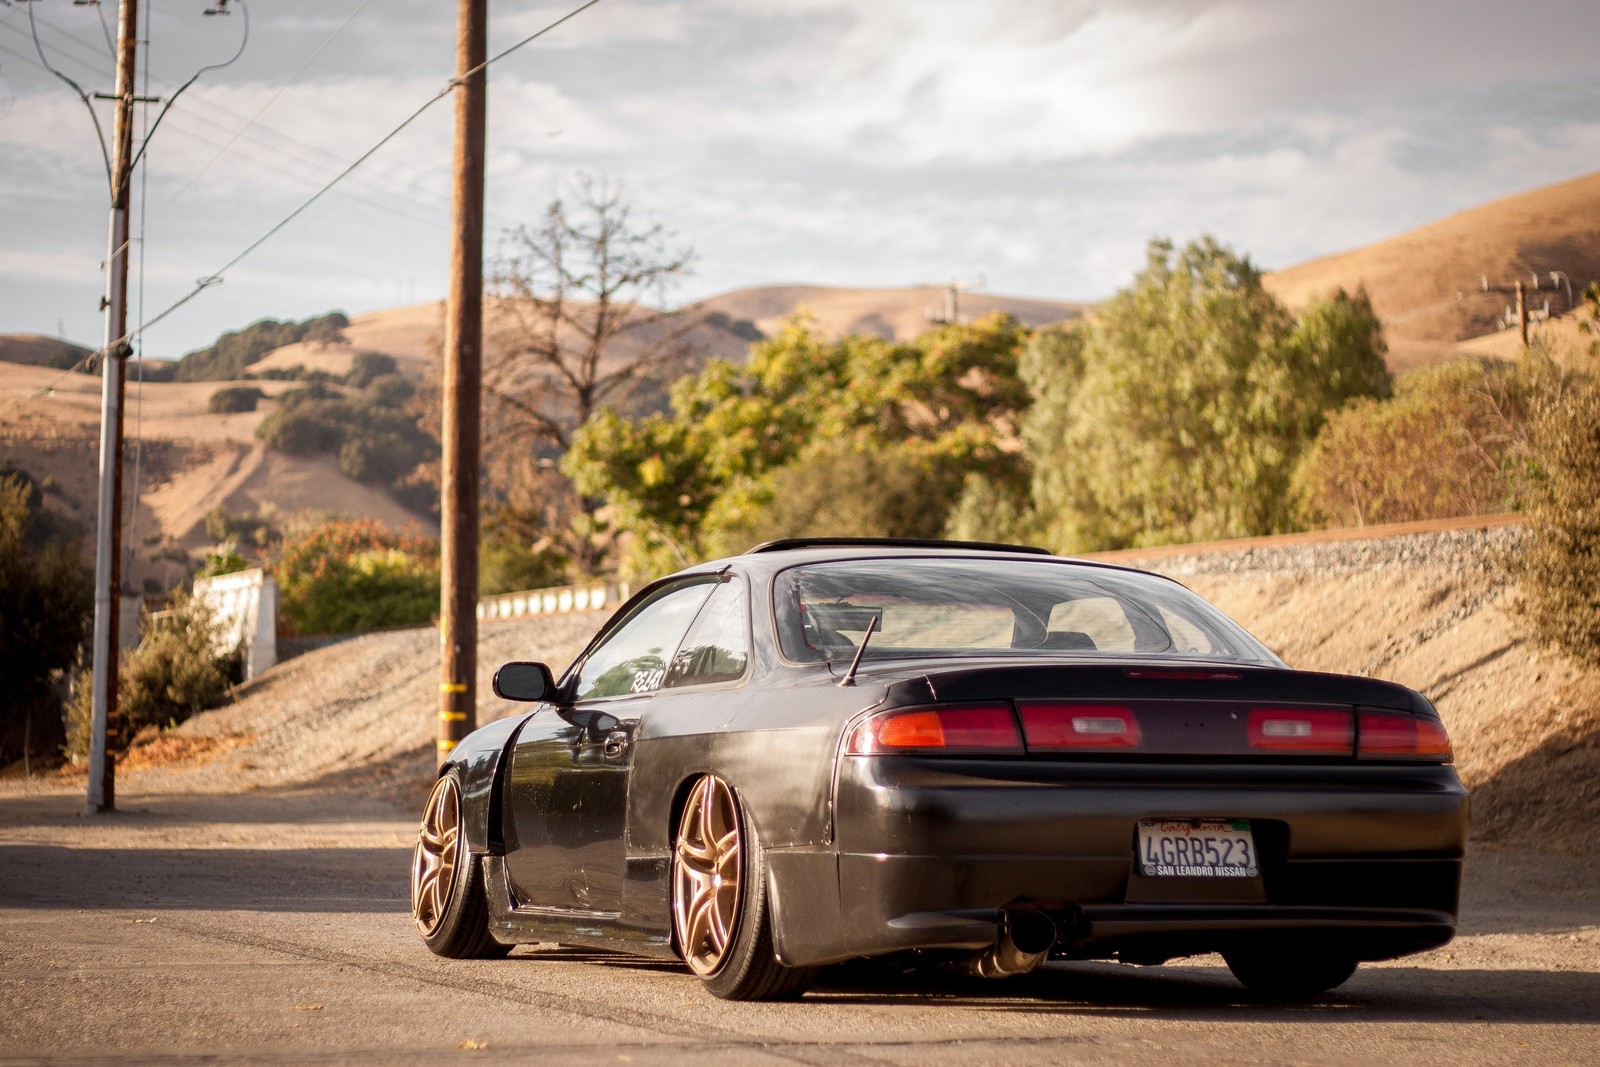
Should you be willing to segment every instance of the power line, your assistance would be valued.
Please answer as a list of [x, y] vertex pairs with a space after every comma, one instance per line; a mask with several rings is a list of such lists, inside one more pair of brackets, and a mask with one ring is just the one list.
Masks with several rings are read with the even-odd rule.
[[37, 32], [37, 25], [31, 0], [28, 1], [28, 9], [30, 33], [41, 64], [51, 73], [71, 87], [90, 113], [104, 160], [108, 184], [112, 188], [113, 198], [115, 198], [114, 180], [112, 176], [112, 166], [108, 147], [105, 140], [104, 132], [89, 96], [76, 81], [51, 65], [45, 54]]
[[361, 0], [346, 18], [312, 53], [301, 65], [247, 121], [233, 135], [211, 158], [171, 196], [175, 200], [215, 163], [233, 144], [299, 77], [368, 4], [371, 0]]
[[[433, 195], [432, 201], [412, 193], [409, 188], [386, 184], [375, 175], [360, 181], [364, 187], [387, 198], [405, 201], [429, 214], [406, 213], [390, 202], [358, 197], [346, 190], [340, 194], [372, 207], [436, 225], [444, 225], [434, 214], [443, 199], [443, 194], [430, 194], [424, 189], [416, 190], [424, 196]], [[312, 152], [339, 165], [344, 162], [330, 152], [258, 123], [256, 129], [248, 132], [247, 139], [264, 149], [300, 162], [309, 167], [324, 168], [330, 164], [312, 157]], [[232, 128], [222, 123], [190, 112], [179, 112], [171, 116], [166, 128], [216, 149], [224, 143], [189, 128], [191, 122], [225, 132]], [[274, 171], [297, 181], [315, 185], [318, 179], [269, 158], [250, 153], [245, 156], [253, 166]], [[241, 116], [200, 96], [190, 95], [187, 100], [190, 105], [198, 104], [233, 118]], [[0, 51], [7, 52], [36, 69], [49, 72], [37, 59], [17, 51], [0, 42]], [[260, 134], [268, 134], [283, 142], [277, 146], [260, 138]]]
[[[289, 155], [306, 166], [315, 168], [342, 167], [345, 160], [329, 151], [257, 121], [254, 127], [243, 131], [245, 138], [277, 156]], [[429, 190], [392, 174], [379, 172], [355, 178], [361, 185], [388, 198], [405, 200], [429, 213], [426, 220], [431, 224], [442, 224], [432, 215], [446, 199], [446, 194]], [[186, 101], [234, 121], [230, 123], [208, 118], [192, 111], [176, 113], [169, 118], [167, 128], [177, 130], [216, 149], [222, 143], [186, 128], [187, 123], [198, 123], [233, 135], [236, 123], [250, 124], [245, 116], [199, 95], [190, 94]], [[296, 170], [286, 168], [274, 158], [244, 152], [243, 157], [255, 166], [269, 169], [314, 186], [319, 179]], [[96, 51], [92, 60], [75, 55], [65, 57], [97, 74], [106, 75], [96, 64], [101, 58]], [[49, 70], [32, 57], [13, 51], [0, 43], [0, 50], [7, 51], [37, 69]], [[370, 206], [404, 215], [389, 204], [369, 200], [364, 201]], [[495, 213], [490, 216], [502, 228], [510, 227], [515, 221]], [[160, 218], [170, 211], [175, 201], [176, 193], [155, 215]], [[66, 32], [41, 18], [38, 25], [61, 34]], [[65, 39], [87, 51], [88, 46], [67, 34]], [[170, 90], [172, 83], [156, 78], [159, 86]]]
[[198, 280], [195, 287], [173, 304], [129, 333], [122, 340], [126, 342], [162, 321], [209, 287], [222, 281], [225, 274], [318, 201], [336, 185], [380, 150], [439, 101], [449, 96], [460, 83], [477, 74], [550, 32], [597, 4], [601, 0], [588, 0], [572, 11], [471, 69], [458, 75], [302, 204], [215, 272]]

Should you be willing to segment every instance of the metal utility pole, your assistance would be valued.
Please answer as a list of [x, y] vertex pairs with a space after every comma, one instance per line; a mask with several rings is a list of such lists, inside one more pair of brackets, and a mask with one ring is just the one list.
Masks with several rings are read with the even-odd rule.
[[119, 21], [109, 247], [107, 263], [105, 342], [102, 360], [102, 420], [99, 463], [99, 490], [96, 548], [96, 584], [92, 655], [92, 714], [90, 764], [85, 812], [90, 815], [115, 809], [115, 763], [108, 751], [108, 726], [117, 704], [121, 587], [121, 533], [125, 366], [129, 351], [127, 340], [127, 284], [129, 269], [129, 214], [138, 0], [120, 0]]
[[456, 79], [451, 276], [447, 307], [443, 381], [441, 519], [441, 691], [437, 755], [440, 764], [475, 725], [482, 340], [483, 214], [486, 99], [487, 0], [459, 0]]

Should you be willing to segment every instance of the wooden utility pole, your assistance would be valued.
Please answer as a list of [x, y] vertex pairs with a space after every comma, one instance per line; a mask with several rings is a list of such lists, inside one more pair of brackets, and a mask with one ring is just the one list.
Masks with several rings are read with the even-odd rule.
[[1515, 284], [1516, 312], [1520, 327], [1520, 335], [1522, 347], [1525, 353], [1529, 347], [1529, 318], [1526, 297], [1526, 290], [1523, 282], [1519, 279]]
[[482, 340], [483, 214], [486, 105], [486, 29], [488, 0], [459, 0], [456, 79], [453, 197], [453, 229], [443, 377], [441, 520], [441, 676], [437, 757], [440, 764], [475, 725]]
[[105, 342], [102, 358], [102, 420], [99, 461], [99, 489], [96, 544], [95, 609], [91, 657], [93, 689], [90, 762], [85, 811], [90, 815], [115, 809], [115, 762], [108, 749], [108, 727], [117, 703], [121, 597], [121, 536], [125, 371], [129, 350], [127, 339], [127, 285], [129, 269], [129, 213], [138, 0], [120, 0], [111, 185], [112, 197], [105, 305]]

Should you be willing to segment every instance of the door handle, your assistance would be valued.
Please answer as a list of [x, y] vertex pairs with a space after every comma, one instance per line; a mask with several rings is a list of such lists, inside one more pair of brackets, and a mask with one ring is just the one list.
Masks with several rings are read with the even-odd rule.
[[612, 730], [606, 737], [603, 743], [602, 750], [605, 757], [611, 759], [620, 758], [626, 751], [631, 743], [628, 735], [624, 730]]

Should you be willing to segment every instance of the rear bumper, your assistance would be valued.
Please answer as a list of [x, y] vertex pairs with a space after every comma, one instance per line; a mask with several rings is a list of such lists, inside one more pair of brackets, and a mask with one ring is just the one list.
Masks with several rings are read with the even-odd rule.
[[[775, 852], [771, 857], [779, 950], [786, 962], [803, 964], [916, 949], [978, 950], [991, 946], [1004, 911], [1043, 911], [1056, 920], [1059, 955], [1151, 961], [1224, 948], [1255, 939], [1333, 943], [1361, 960], [1389, 958], [1435, 947], [1454, 935], [1467, 828], [1466, 792], [1451, 768], [1439, 766], [1096, 764], [1019, 764], [994, 761], [843, 759], [836, 808], [836, 849]], [[1178, 817], [1249, 819], [1262, 860], [1259, 879], [1150, 879], [1137, 874], [1132, 856], [1139, 819]]]

